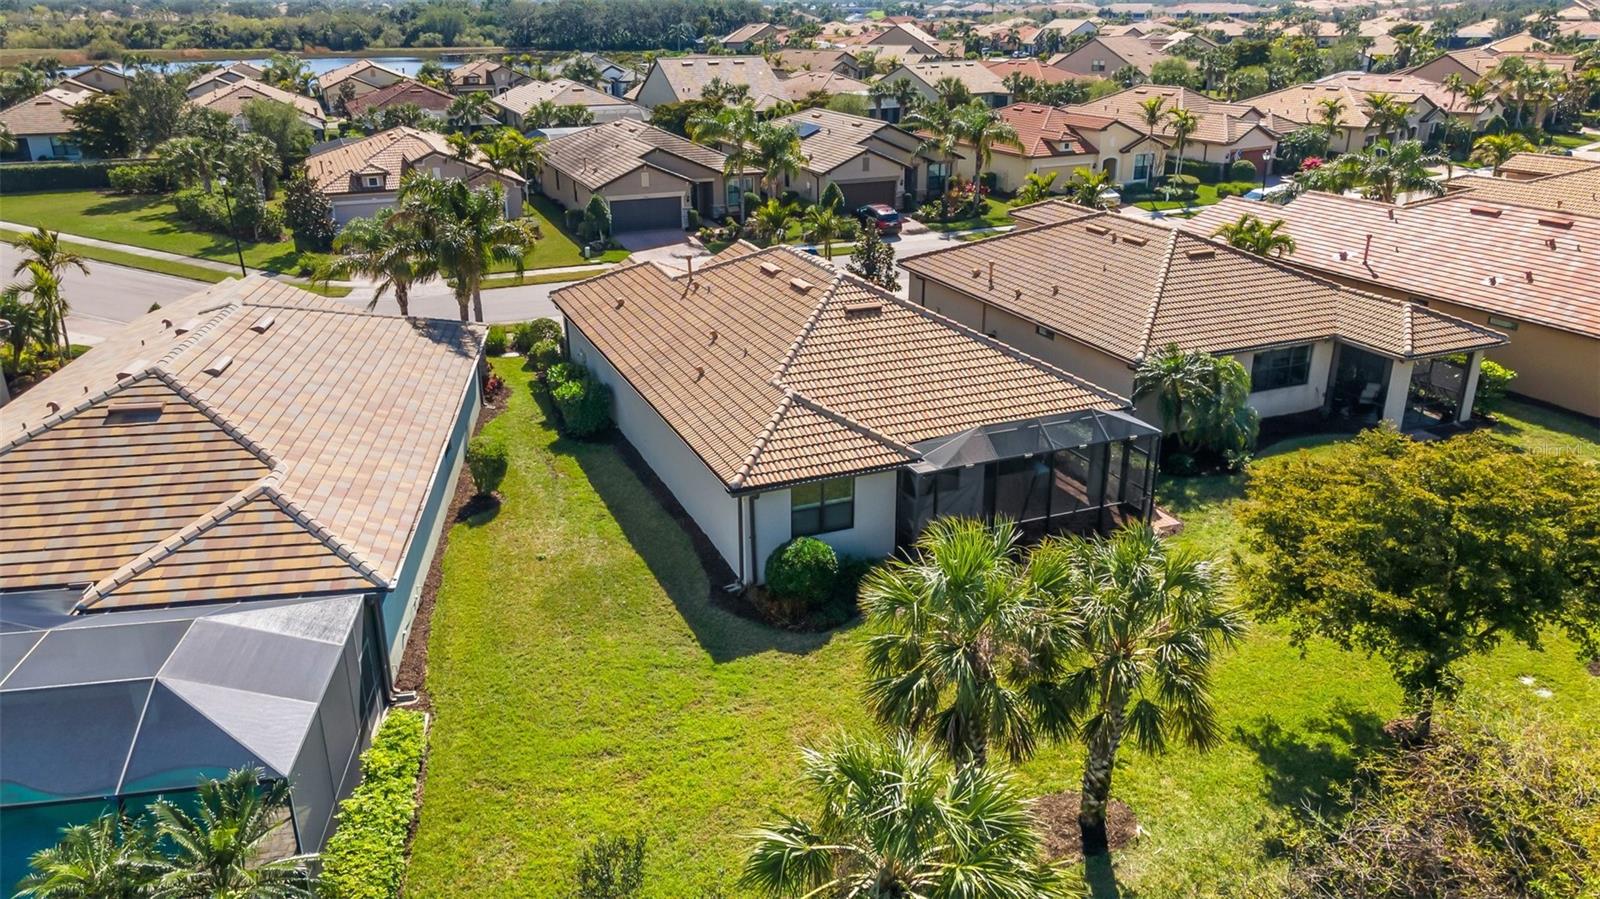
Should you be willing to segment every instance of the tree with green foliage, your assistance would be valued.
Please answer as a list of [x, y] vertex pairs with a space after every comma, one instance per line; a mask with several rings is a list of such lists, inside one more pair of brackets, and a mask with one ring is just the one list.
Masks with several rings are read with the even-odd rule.
[[337, 230], [331, 199], [301, 170], [297, 170], [284, 186], [283, 208], [285, 223], [293, 234], [297, 247], [322, 252], [330, 250]]
[[1534, 146], [1524, 135], [1513, 132], [1498, 134], [1489, 134], [1478, 138], [1473, 144], [1470, 158], [1472, 162], [1482, 165], [1490, 165], [1495, 176], [1499, 176], [1501, 168], [1511, 157], [1520, 153], [1534, 152]]
[[1067, 199], [1074, 204], [1093, 209], [1102, 209], [1106, 207], [1105, 193], [1111, 187], [1111, 174], [1104, 170], [1093, 170], [1080, 166], [1074, 169], [1068, 184], [1066, 194]]
[[130, 156], [134, 151], [124, 114], [125, 100], [121, 94], [108, 93], [96, 95], [66, 110], [64, 116], [74, 124], [65, 138], [86, 156], [93, 158], [120, 158]]
[[830, 180], [822, 192], [818, 205], [838, 213], [844, 214], [848, 212], [842, 189], [837, 181]]
[[1187, 61], [1179, 57], [1168, 57], [1159, 60], [1152, 64], [1149, 79], [1151, 84], [1194, 88], [1199, 81], [1196, 71]]
[[145, 153], [177, 133], [189, 100], [183, 88], [174, 80], [148, 69], [140, 69], [134, 72], [123, 92], [123, 121], [129, 144], [134, 153]]
[[606, 241], [610, 239], [612, 231], [612, 215], [609, 203], [603, 195], [595, 192], [591, 197], [584, 210], [583, 216], [586, 229], [597, 240]]
[[1033, 551], [1029, 564], [1044, 564], [1065, 571], [1064, 582], [1051, 585], [1064, 599], [1066, 619], [1072, 622], [1073, 661], [1061, 680], [1062, 709], [1087, 747], [1078, 821], [1085, 855], [1103, 854], [1107, 847], [1106, 819], [1117, 752], [1126, 737], [1144, 752], [1159, 753], [1175, 742], [1197, 750], [1211, 748], [1221, 740], [1210, 694], [1210, 679], [1217, 651], [1237, 643], [1247, 627], [1242, 613], [1225, 601], [1222, 568], [1193, 546], [1166, 544], [1147, 523], [1138, 523], [1099, 539], [1050, 540]]
[[280, 162], [279, 171], [283, 172], [305, 159], [314, 141], [314, 135], [309, 125], [303, 120], [299, 111], [289, 104], [271, 100], [258, 99], [245, 103], [242, 112], [250, 133], [264, 137], [273, 144]]
[[[1022, 145], [1015, 128], [1001, 117], [997, 111], [980, 101], [973, 101], [956, 110], [957, 131], [963, 143], [972, 148], [975, 167], [974, 179], [980, 186], [984, 181], [984, 175], [992, 161], [993, 149], [997, 146], [1006, 146], [1021, 149]], [[983, 195], [981, 190], [973, 189], [973, 215], [983, 212]]]
[[1255, 444], [1260, 416], [1249, 403], [1250, 377], [1241, 364], [1231, 356], [1220, 357], [1198, 351], [1186, 351], [1170, 344], [1159, 353], [1142, 358], [1135, 372], [1134, 399], [1138, 401], [1153, 395], [1165, 430], [1175, 435], [1179, 446], [1187, 452], [1204, 451], [1215, 455], [1232, 468], [1242, 464]]
[[1600, 653], [1600, 469], [1571, 455], [1521, 452], [1483, 431], [1421, 444], [1386, 428], [1373, 429], [1314, 458], [1305, 454], [1250, 472], [1245, 501], [1235, 514], [1246, 530], [1245, 551], [1236, 560], [1252, 603], [1265, 619], [1289, 621], [1294, 642], [1303, 646], [1316, 635], [1384, 659], [1405, 694], [1419, 739], [1428, 737], [1436, 701], [1453, 697], [1460, 686], [1459, 662], [1511, 640], [1537, 650], [1550, 630], [1565, 630], [1588, 658]]
[[1292, 236], [1282, 230], [1285, 224], [1284, 219], [1275, 219], [1269, 223], [1256, 216], [1247, 213], [1241, 215], [1237, 221], [1222, 224], [1211, 235], [1215, 237], [1221, 237], [1231, 246], [1260, 256], [1280, 258], [1295, 252], [1296, 244]]
[[1168, 111], [1165, 116], [1172, 133], [1175, 160], [1174, 171], [1182, 176], [1185, 159], [1184, 154], [1189, 138], [1199, 126], [1199, 120], [1191, 110], [1183, 108], [1176, 108]]
[[1020, 206], [1036, 203], [1048, 198], [1052, 191], [1052, 187], [1059, 174], [1058, 169], [1042, 173], [1031, 172], [1026, 175], [1023, 185], [1019, 188], [1012, 204]]
[[312, 69], [299, 57], [284, 53], [272, 53], [262, 71], [261, 81], [287, 91], [299, 94], [310, 94], [317, 77]]
[[[801, 219], [802, 236], [805, 240], [822, 245], [825, 258], [832, 260], [832, 245], [835, 240], [854, 232], [857, 227], [854, 221], [826, 203], [819, 203], [807, 208]], [[830, 187], [836, 187], [836, 183], [830, 182]]]
[[793, 205], [784, 203], [776, 198], [772, 198], [756, 208], [750, 216], [749, 224], [757, 240], [767, 243], [779, 243], [783, 241], [789, 225], [794, 217]]
[[462, 322], [468, 320], [469, 302], [476, 321], [483, 321], [481, 282], [495, 262], [511, 262], [520, 276], [525, 268], [525, 259], [537, 235], [525, 224], [504, 219], [504, 196], [498, 188], [489, 186], [474, 188], [462, 180], [441, 178], [415, 171], [402, 180], [398, 209], [398, 222], [415, 233], [422, 253], [433, 256], [440, 272], [451, 281]]
[[497, 437], [480, 434], [469, 440], [466, 453], [467, 467], [478, 496], [490, 496], [497, 492], [508, 470], [508, 455], [504, 442]]
[[286, 812], [291, 792], [286, 779], [263, 780], [264, 772], [257, 767], [230, 771], [224, 778], [200, 783], [194, 803], [181, 806], [167, 799], [157, 799], [151, 807], [166, 861], [155, 891], [158, 896], [176, 899], [212, 899], [223, 896], [247, 896], [258, 899], [298, 899], [312, 896], [313, 882], [306, 871], [304, 856], [263, 860], [264, 850], [275, 831], [290, 825]]
[[8, 287], [7, 292], [27, 293], [53, 338], [59, 337], [59, 357], [66, 360], [70, 353], [70, 341], [67, 328], [67, 319], [70, 310], [62, 289], [62, 278], [70, 268], [84, 274], [90, 274], [85, 257], [61, 244], [59, 232], [49, 231], [42, 226], [21, 236], [13, 242], [21, 255], [12, 272], [13, 277], [28, 272], [29, 280]]
[[29, 860], [31, 873], [16, 885], [18, 899], [142, 899], [152, 895], [154, 885], [163, 870], [162, 860], [156, 848], [155, 836], [145, 822], [119, 814], [106, 814], [92, 822], [65, 828], [58, 843], [35, 853]]
[[898, 275], [896, 269], [894, 249], [883, 240], [876, 227], [867, 226], [860, 229], [860, 235], [848, 266], [848, 270], [872, 284], [892, 290], [898, 288]]
[[1028, 803], [1008, 773], [976, 764], [945, 769], [934, 751], [903, 734], [890, 742], [842, 737], [822, 749], [803, 750], [803, 778], [819, 807], [811, 818], [786, 815], [752, 834], [753, 845], [742, 874], [741, 885], [772, 896], [922, 897], [926, 899], [1052, 899], [1077, 893], [1065, 871], [1044, 861]]
[[868, 702], [880, 723], [930, 735], [943, 752], [956, 761], [987, 764], [992, 747], [1015, 761], [1031, 757], [1041, 739], [1066, 735], [1070, 723], [1061, 682], [1070, 662], [1072, 622], [1062, 615], [1053, 598], [1068, 574], [1060, 554], [1035, 555], [1023, 561], [1018, 548], [1019, 533], [1009, 521], [990, 526], [975, 519], [946, 518], [932, 521], [908, 556], [892, 559], [869, 573], [860, 586], [861, 601], [872, 635], [867, 642]]
[[647, 851], [647, 841], [645, 835], [639, 834], [632, 837], [616, 836], [601, 836], [585, 847], [580, 857], [571, 894], [574, 899], [630, 899], [642, 895], [646, 881], [644, 874]]
[[1446, 188], [1434, 178], [1432, 168], [1446, 164], [1447, 157], [1442, 154], [1427, 152], [1420, 141], [1409, 140], [1392, 145], [1387, 142], [1381, 142], [1361, 153], [1345, 155], [1359, 158], [1359, 182], [1363, 195], [1386, 203], [1393, 203], [1406, 194], [1422, 194], [1428, 196], [1442, 196]]

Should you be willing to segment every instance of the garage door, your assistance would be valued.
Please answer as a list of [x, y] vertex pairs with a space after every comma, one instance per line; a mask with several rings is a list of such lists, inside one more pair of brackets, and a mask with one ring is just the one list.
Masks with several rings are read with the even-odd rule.
[[898, 208], [897, 187], [897, 180], [882, 180], [884, 181], [840, 182], [847, 209], [853, 210], [867, 204], [880, 203]]
[[682, 199], [678, 197], [611, 201], [611, 208], [614, 230], [619, 232], [682, 227]]

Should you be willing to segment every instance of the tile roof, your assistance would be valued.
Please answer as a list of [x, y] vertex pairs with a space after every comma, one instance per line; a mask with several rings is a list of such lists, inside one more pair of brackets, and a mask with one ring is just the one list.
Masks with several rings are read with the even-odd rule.
[[1097, 42], [1132, 66], [1148, 74], [1156, 62], [1169, 58], [1169, 54], [1163, 52], [1150, 43], [1146, 37], [1127, 35], [1119, 36], [1100, 33], [1084, 45], [1086, 47]]
[[7, 513], [0, 523], [0, 584], [10, 590], [87, 584], [81, 605], [108, 608], [333, 591], [369, 591], [394, 585], [480, 357], [483, 331], [465, 323], [380, 316], [260, 276], [222, 282], [141, 318], [0, 410], [0, 492], [7, 497]]
[[410, 78], [406, 78], [347, 101], [346, 106], [352, 116], [358, 116], [370, 109], [384, 109], [392, 106], [413, 105], [425, 110], [442, 113], [447, 111], [455, 99], [453, 95]]
[[1326, 80], [1302, 84], [1250, 98], [1247, 103], [1255, 108], [1297, 125], [1321, 123], [1322, 110], [1318, 103], [1326, 98], [1344, 101], [1339, 123], [1342, 127], [1365, 128], [1371, 124], [1364, 103], [1367, 96], [1377, 93], [1390, 93], [1398, 100], [1413, 105], [1420, 103], [1433, 107], [1438, 107], [1420, 86], [1424, 84], [1436, 89], [1437, 85], [1422, 79], [1413, 79], [1416, 83], [1411, 91], [1363, 86], [1345, 79]]
[[543, 146], [544, 164], [562, 172], [590, 190], [595, 190], [646, 164], [654, 154], [664, 153], [721, 173], [727, 160], [724, 154], [643, 122], [630, 119], [622, 119], [597, 125], [551, 140]]
[[[1185, 109], [1196, 115], [1197, 127], [1187, 140], [1192, 142], [1231, 145], [1258, 129], [1266, 131], [1268, 136], [1275, 137], [1262, 112], [1252, 106], [1251, 102], [1229, 103], [1214, 100], [1198, 92], [1182, 87], [1154, 85], [1139, 85], [1093, 101], [1066, 107], [1069, 111], [1116, 118], [1143, 135], [1150, 129], [1144, 122], [1141, 104], [1155, 97], [1164, 98], [1163, 113], [1175, 109]], [[1170, 121], [1164, 118], [1155, 128], [1157, 136], [1170, 136], [1172, 132]]]
[[454, 84], [457, 79], [464, 79], [469, 76], [476, 75], [486, 83], [494, 73], [504, 71], [511, 72], [514, 77], [517, 73], [510, 67], [498, 61], [487, 59], [477, 59], [449, 69], [448, 74]]
[[821, 91], [828, 94], [856, 94], [865, 95], [870, 87], [866, 83], [829, 70], [800, 72], [794, 73], [781, 81], [789, 100], [800, 101], [812, 92]]
[[1464, 95], [1459, 93], [1454, 98], [1442, 84], [1414, 75], [1396, 72], [1384, 74], [1343, 72], [1328, 75], [1318, 80], [1316, 84], [1337, 84], [1346, 85], [1362, 96], [1380, 93], [1389, 93], [1402, 100], [1408, 100], [1419, 95], [1425, 97], [1437, 108], [1459, 115], [1474, 115], [1486, 111], [1490, 107], [1473, 107]]
[[0, 124], [4, 124], [12, 134], [16, 136], [65, 134], [73, 128], [73, 124], [65, 115], [66, 111], [101, 93], [92, 89], [77, 92], [56, 88], [52, 88], [18, 103], [0, 112]]
[[195, 106], [219, 111], [231, 115], [239, 115], [250, 102], [261, 100], [281, 103], [291, 106], [303, 115], [320, 121], [324, 119], [324, 113], [319, 103], [309, 97], [281, 89], [269, 84], [247, 79], [201, 95], [189, 101]]
[[996, 74], [980, 61], [963, 61], [908, 62], [903, 67], [931, 88], [942, 79], [948, 77], [957, 79], [971, 92], [977, 95], [1009, 93], [1001, 76]]
[[1600, 167], [1600, 160], [1588, 159], [1561, 155], [1529, 152], [1516, 154], [1509, 158], [1501, 167], [1502, 174], [1511, 173], [1533, 176], [1564, 174]]
[[[1476, 191], [1401, 207], [1318, 192], [1305, 192], [1293, 202], [1271, 211], [1274, 218], [1281, 218], [1299, 247], [1287, 261], [1294, 266], [1600, 338], [1600, 247], [1600, 218], [1524, 208], [1479, 197]], [[1179, 226], [1206, 233], [1246, 212], [1260, 214], [1259, 204], [1230, 197]], [[1471, 178], [1487, 185], [1534, 186], [1551, 179], [1523, 182]]]
[[714, 79], [720, 78], [724, 82], [737, 85], [748, 85], [750, 98], [758, 109], [765, 109], [786, 97], [781, 82], [764, 58], [757, 56], [718, 56], [690, 55], [692, 56], [658, 58], [653, 65], [666, 79], [677, 101], [699, 100], [705, 87]]
[[778, 68], [794, 72], [807, 71], [819, 72], [832, 70], [842, 62], [854, 69], [862, 68], [851, 53], [841, 50], [826, 50], [786, 48], [775, 54]]
[[1600, 165], [1592, 165], [1519, 182], [1498, 178], [1464, 178], [1451, 183], [1458, 185], [1474, 199], [1600, 218]]
[[675, 275], [643, 262], [552, 292], [554, 303], [690, 447], [731, 492], [895, 467], [918, 458], [908, 445], [985, 424], [1078, 410], [1126, 408], [1125, 400], [837, 270], [821, 260], [784, 246], [718, 258], [689, 275]]
[[[902, 259], [902, 267], [1134, 364], [1168, 344], [1211, 352], [1235, 351], [1336, 337], [1400, 358], [1502, 344], [1503, 336], [1413, 304], [1364, 294], [1193, 234], [1111, 213], [1087, 211], [1058, 200], [1051, 202], [1063, 208], [1060, 221]], [[1427, 340], [1415, 340], [1421, 321]]]
[[753, 22], [741, 26], [720, 39], [722, 44], [745, 43], [756, 39], [758, 35], [774, 27], [770, 23], [762, 22]]
[[1011, 75], [1019, 74], [1043, 83], [1051, 84], [1062, 83], [1075, 80], [1075, 75], [1060, 68], [1046, 64], [1035, 58], [1017, 60], [983, 60], [983, 64], [1003, 80]]
[[819, 108], [806, 110], [786, 117], [780, 120], [796, 127], [808, 125], [800, 141], [808, 162], [805, 168], [809, 171], [825, 174], [869, 151], [888, 158], [901, 165], [910, 165], [915, 159], [920, 139], [895, 126], [879, 120]]
[[372, 71], [383, 73], [393, 78], [384, 78], [367, 82], [377, 86], [386, 81], [407, 77], [402, 73], [367, 59], [360, 59], [351, 63], [325, 72], [317, 79], [318, 87], [325, 96], [337, 96], [337, 85], [348, 78], [361, 76]]
[[1031, 158], [1097, 153], [1097, 149], [1090, 135], [1110, 127], [1115, 120], [1109, 117], [1073, 112], [1061, 108], [1029, 103], [1016, 103], [998, 110], [999, 116], [1014, 128], [1022, 145], [1022, 149], [1001, 145], [993, 146], [993, 152], [1010, 155], [1021, 155]]
[[[357, 193], [351, 176], [356, 173], [382, 172], [387, 176], [386, 189], [397, 190], [402, 176], [416, 160], [435, 154], [457, 158], [443, 134], [406, 127], [396, 127], [348, 144], [339, 145], [309, 156], [305, 163], [309, 178], [328, 194]], [[481, 151], [474, 149], [471, 161], [475, 168], [473, 181], [482, 176], [495, 177], [509, 183], [521, 184], [524, 179], [514, 172], [493, 169]]]
[[559, 78], [548, 81], [530, 81], [491, 98], [493, 104], [518, 115], [525, 115], [542, 101], [548, 100], [559, 106], [577, 105], [588, 107], [616, 106], [629, 107], [633, 105], [626, 100], [569, 79]]

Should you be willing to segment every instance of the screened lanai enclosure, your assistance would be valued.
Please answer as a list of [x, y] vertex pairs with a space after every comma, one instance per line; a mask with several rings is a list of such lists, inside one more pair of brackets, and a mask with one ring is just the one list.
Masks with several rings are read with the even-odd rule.
[[357, 781], [358, 758], [384, 705], [382, 646], [374, 616], [361, 596], [78, 615], [69, 614], [79, 590], [0, 595], [0, 871], [6, 896], [27, 872], [29, 854], [59, 841], [61, 828], [86, 822], [117, 808], [137, 817], [159, 796], [182, 806], [193, 801], [197, 782], [243, 767], [261, 767], [266, 779], [289, 780], [292, 798], [285, 825], [273, 834], [272, 853], [283, 856], [319, 850], [329, 832], [336, 804]]
[[900, 471], [897, 504], [897, 543], [909, 545], [934, 518], [955, 516], [1014, 521], [1028, 538], [1058, 532], [1085, 534], [1106, 533], [1127, 522], [1150, 519], [1154, 508], [1153, 495], [1160, 431], [1127, 413], [1089, 410], [1015, 422], [987, 425], [914, 445], [923, 458]]

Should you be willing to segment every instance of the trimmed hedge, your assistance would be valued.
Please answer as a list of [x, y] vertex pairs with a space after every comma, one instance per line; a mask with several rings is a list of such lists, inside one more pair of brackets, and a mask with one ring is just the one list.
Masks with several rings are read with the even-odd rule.
[[492, 357], [502, 356], [506, 353], [508, 342], [507, 326], [496, 324], [489, 327], [485, 342], [485, 355]]
[[512, 326], [510, 331], [512, 348], [519, 354], [528, 355], [536, 344], [544, 340], [560, 341], [561, 333], [560, 325], [550, 318], [541, 318], [528, 322], [518, 323]]
[[467, 466], [478, 495], [483, 496], [495, 493], [506, 475], [508, 468], [508, 453], [502, 441], [496, 437], [481, 434], [469, 440], [466, 457]]
[[562, 432], [568, 436], [585, 439], [597, 436], [610, 429], [612, 422], [612, 392], [610, 387], [596, 380], [586, 367], [572, 362], [562, 362], [552, 365], [545, 376], [551, 397], [562, 419]]
[[80, 162], [37, 162], [0, 165], [0, 194], [14, 194], [30, 192], [106, 188], [111, 185], [109, 171], [113, 168], [145, 161], [135, 159], [82, 161]]
[[117, 193], [132, 194], [162, 194], [172, 192], [178, 188], [177, 180], [168, 167], [159, 163], [152, 162], [115, 166], [108, 170], [108, 180], [110, 189]]
[[319, 886], [322, 895], [331, 899], [389, 899], [400, 894], [405, 871], [405, 842], [416, 807], [416, 788], [425, 746], [424, 717], [420, 712], [396, 708], [388, 714], [367, 751], [361, 756], [362, 781], [340, 807], [337, 827], [321, 855], [323, 866]]
[[541, 372], [546, 371], [561, 361], [562, 350], [558, 341], [550, 339], [544, 339], [535, 343], [528, 355], [529, 360], [534, 370]]
[[802, 536], [786, 543], [768, 557], [765, 567], [765, 576], [768, 589], [778, 598], [798, 603], [808, 610], [822, 606], [832, 597], [840, 569], [838, 559], [833, 547], [813, 537]]

